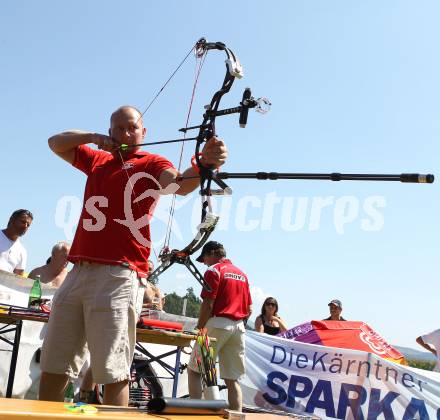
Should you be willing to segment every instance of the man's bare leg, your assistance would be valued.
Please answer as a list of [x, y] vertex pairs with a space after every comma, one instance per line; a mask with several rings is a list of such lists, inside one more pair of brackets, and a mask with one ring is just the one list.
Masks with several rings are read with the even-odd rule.
[[188, 368], [187, 370], [188, 378], [188, 385], [190, 398], [197, 399], [201, 399], [202, 397], [202, 393], [201, 378], [199, 373], [192, 370], [192, 369]]
[[93, 380], [92, 370], [90, 366], [89, 366], [86, 371], [83, 377], [81, 384], [81, 389], [87, 391], [91, 391], [94, 389], [95, 385], [94, 381]]
[[105, 384], [104, 389], [104, 399], [103, 403], [106, 405], [128, 406], [129, 397], [129, 393], [128, 380], [124, 381], [110, 384]]
[[89, 366], [84, 374], [81, 382], [79, 400], [82, 402], [92, 403], [96, 402], [95, 399], [95, 388], [96, 384], [94, 383], [93, 378], [91, 366]]
[[229, 408], [232, 410], [238, 411], [242, 412], [242, 393], [241, 388], [237, 380], [224, 379], [225, 382], [228, 390], [228, 396]]
[[39, 393], [39, 400], [52, 401], [64, 401], [64, 393], [69, 379], [66, 374], [55, 374], [44, 372], [42, 372], [40, 380]]

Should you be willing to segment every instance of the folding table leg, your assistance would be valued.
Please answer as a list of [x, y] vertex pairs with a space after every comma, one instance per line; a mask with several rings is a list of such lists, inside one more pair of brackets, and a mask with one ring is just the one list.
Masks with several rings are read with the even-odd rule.
[[16, 323], [15, 335], [14, 340], [12, 352], [9, 372], [8, 381], [7, 385], [6, 398], [11, 398], [12, 396], [13, 387], [15, 375], [17, 361], [21, 335], [22, 327], [22, 320], [17, 320]]
[[180, 360], [181, 348], [177, 347], [176, 355], [174, 372], [174, 376], [172, 392], [172, 398], [176, 398], [178, 382], [180, 369]]

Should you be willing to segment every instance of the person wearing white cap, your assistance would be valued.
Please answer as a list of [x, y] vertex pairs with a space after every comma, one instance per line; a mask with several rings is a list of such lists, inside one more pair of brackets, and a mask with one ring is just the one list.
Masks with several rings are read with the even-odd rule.
[[328, 304], [330, 312], [330, 316], [329, 317], [324, 319], [324, 321], [347, 321], [341, 316], [342, 310], [342, 303], [341, 301], [337, 299], [332, 299]]
[[440, 372], [440, 328], [429, 333], [419, 336], [416, 340], [416, 342], [437, 357], [437, 362], [433, 370], [436, 372]]

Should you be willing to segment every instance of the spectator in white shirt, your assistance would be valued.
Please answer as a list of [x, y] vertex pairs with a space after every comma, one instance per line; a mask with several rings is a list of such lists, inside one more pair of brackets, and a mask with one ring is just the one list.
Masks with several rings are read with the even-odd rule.
[[30, 210], [20, 209], [13, 212], [9, 219], [7, 227], [0, 232], [0, 269], [9, 272], [19, 275], [22, 275], [25, 269], [27, 258], [27, 253], [19, 238], [25, 234], [33, 221], [33, 216]]

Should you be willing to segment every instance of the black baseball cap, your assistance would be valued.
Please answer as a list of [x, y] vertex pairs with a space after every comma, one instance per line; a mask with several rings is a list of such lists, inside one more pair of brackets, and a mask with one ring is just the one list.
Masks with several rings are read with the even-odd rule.
[[334, 299], [328, 303], [328, 306], [332, 305], [332, 304], [336, 306], [337, 306], [342, 309], [342, 303], [341, 301], [337, 299]]
[[196, 261], [201, 262], [203, 262], [203, 258], [204, 256], [212, 251], [224, 248], [222, 244], [216, 241], [209, 241], [203, 246], [202, 251], [200, 255], [196, 260]]

